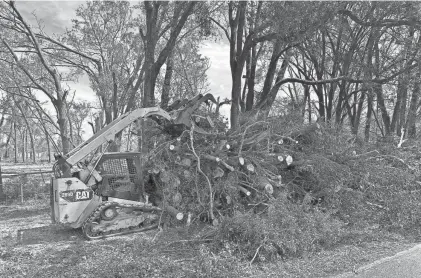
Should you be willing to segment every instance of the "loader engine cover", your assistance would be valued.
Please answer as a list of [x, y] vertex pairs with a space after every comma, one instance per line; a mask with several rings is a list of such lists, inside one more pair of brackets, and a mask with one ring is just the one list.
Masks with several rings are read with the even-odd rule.
[[94, 192], [80, 180], [76, 178], [60, 178], [56, 179], [53, 179], [52, 191], [53, 205], [54, 203], [53, 212], [53, 221], [57, 223], [68, 225], [74, 228], [81, 227], [82, 224], [86, 219], [98, 206], [102, 201], [100, 197], [94, 194]]

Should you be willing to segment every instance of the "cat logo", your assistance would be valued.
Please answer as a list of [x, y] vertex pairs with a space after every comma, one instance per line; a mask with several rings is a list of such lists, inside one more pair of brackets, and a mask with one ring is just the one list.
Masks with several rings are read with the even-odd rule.
[[92, 199], [92, 191], [82, 190], [77, 190], [76, 193], [75, 197], [75, 201], [79, 201], [88, 200]]
[[60, 192], [60, 197], [69, 202], [76, 202], [90, 200], [93, 198], [93, 191], [88, 189], [89, 190], [78, 189], [80, 190], [72, 190], [64, 191]]

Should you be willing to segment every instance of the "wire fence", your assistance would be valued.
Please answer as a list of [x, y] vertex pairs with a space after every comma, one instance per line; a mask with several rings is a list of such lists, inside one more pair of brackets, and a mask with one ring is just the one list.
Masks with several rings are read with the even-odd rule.
[[53, 171], [48, 171], [42, 170], [30, 172], [24, 172], [20, 173], [14, 172], [5, 172], [0, 170], [0, 183], [2, 186], [6, 201], [7, 202], [19, 200], [23, 204], [26, 198], [44, 198], [49, 194], [49, 190], [51, 183], [51, 178]]

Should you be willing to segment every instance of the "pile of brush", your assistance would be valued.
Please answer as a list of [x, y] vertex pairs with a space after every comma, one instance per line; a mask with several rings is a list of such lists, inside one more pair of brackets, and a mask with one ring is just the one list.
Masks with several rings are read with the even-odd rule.
[[[320, 162], [310, 159], [302, 150], [302, 145], [307, 143], [318, 132], [319, 126], [315, 124], [305, 126], [291, 132], [282, 133], [278, 122], [273, 120], [253, 121], [246, 123], [235, 131], [212, 128], [213, 122], [207, 117], [193, 117], [191, 128], [178, 133], [170, 139], [163, 137], [157, 143], [149, 157], [146, 168], [149, 183], [145, 186], [153, 185], [154, 190], [150, 199], [160, 205], [166, 207], [169, 212], [179, 220], [185, 219], [189, 223], [196, 218], [216, 225], [220, 216], [231, 215], [236, 211], [243, 211], [252, 209], [257, 212], [264, 211], [267, 207], [267, 201], [285, 193], [296, 199], [309, 198], [310, 189], [306, 188], [306, 183], [310, 182], [314, 184], [314, 175], [306, 178], [306, 168]], [[196, 131], [197, 126], [203, 127], [200, 132]]]

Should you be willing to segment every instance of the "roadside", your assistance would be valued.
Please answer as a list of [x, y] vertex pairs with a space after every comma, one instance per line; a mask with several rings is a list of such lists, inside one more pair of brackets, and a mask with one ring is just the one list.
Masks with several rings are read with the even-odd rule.
[[412, 248], [404, 251], [400, 252], [393, 256], [384, 258], [364, 266], [357, 269], [352, 272], [345, 273], [335, 277], [338, 278], [404, 278], [412, 278], [421, 277], [421, 243]]
[[[204, 225], [194, 231], [183, 227], [175, 229], [168, 228], [164, 231], [155, 231], [95, 241], [85, 241], [79, 231], [50, 224], [48, 201], [28, 202], [24, 205], [0, 206], [0, 277], [137, 277], [141, 276], [156, 277], [306, 277], [329, 277], [352, 271], [357, 269], [362, 274], [367, 273], [364, 266], [412, 247], [416, 244], [397, 234], [386, 233], [374, 228], [358, 231], [333, 248], [305, 255], [301, 258], [282, 260], [280, 258], [271, 263], [257, 263], [250, 265], [248, 261], [240, 261], [232, 254], [225, 252], [219, 254], [212, 251], [209, 244], [194, 240], [195, 235], [206, 233], [209, 227]], [[377, 277], [375, 276], [338, 276], [342, 277]]]

